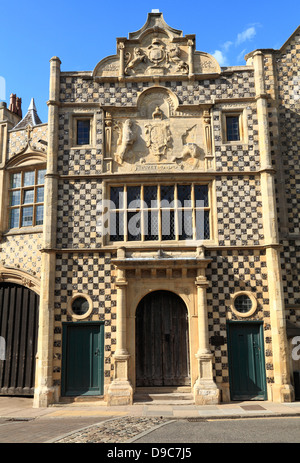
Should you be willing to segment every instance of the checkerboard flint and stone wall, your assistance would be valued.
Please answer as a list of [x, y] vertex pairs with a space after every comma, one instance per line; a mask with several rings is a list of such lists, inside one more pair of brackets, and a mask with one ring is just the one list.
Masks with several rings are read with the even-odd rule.
[[75, 249], [86, 248], [98, 248], [102, 246], [97, 231], [97, 221], [99, 218], [97, 214], [97, 206], [102, 198], [102, 182], [97, 180], [81, 179], [76, 180], [64, 180], [59, 183], [58, 189], [57, 244], [59, 248], [71, 248]]
[[62, 336], [62, 322], [67, 322], [73, 320], [71, 315], [68, 311], [68, 300], [76, 293], [82, 293], [87, 294], [91, 297], [93, 304], [93, 308], [92, 312], [88, 318], [88, 321], [104, 321], [105, 328], [104, 353], [104, 369], [105, 383], [109, 382], [113, 374], [113, 369], [112, 356], [115, 350], [116, 340], [116, 304], [115, 271], [111, 264], [111, 257], [110, 252], [104, 255], [100, 253], [79, 252], [73, 253], [62, 252], [57, 254], [56, 265], [54, 318], [54, 371], [53, 379], [55, 385], [60, 385], [61, 377], [61, 358]]
[[[84, 149], [70, 147], [70, 129], [71, 113], [76, 111], [76, 107], [71, 111], [69, 105], [60, 109], [59, 130], [58, 172], [65, 178], [59, 180], [58, 193], [58, 211], [57, 248], [62, 250], [57, 255], [55, 294], [55, 361], [54, 374], [55, 384], [60, 385], [62, 333], [62, 322], [72, 319], [67, 310], [68, 301], [74, 292], [84, 292], [90, 295], [94, 305], [90, 320], [105, 320], [105, 385], [113, 379], [113, 365], [112, 356], [116, 341], [116, 290], [114, 286], [114, 270], [110, 263], [111, 254], [101, 254], [99, 238], [97, 234], [97, 201], [102, 198], [103, 186], [97, 178], [88, 179], [88, 175], [96, 175], [102, 173], [103, 141], [103, 113], [92, 106], [83, 107], [79, 103], [90, 103], [100, 105], [135, 106], [140, 93], [152, 85], [146, 82], [122, 83], [95, 82], [81, 74], [62, 73], [60, 99], [62, 103], [77, 103], [81, 114], [94, 112], [96, 127], [96, 148]], [[224, 145], [220, 136], [221, 124], [220, 111], [222, 104], [218, 103], [217, 110], [212, 114], [213, 134], [215, 142], [216, 166], [218, 171], [233, 172], [232, 176], [219, 176], [216, 180], [217, 227], [220, 245], [240, 246], [261, 244], [263, 240], [259, 175], [254, 174], [259, 167], [259, 157], [257, 133], [257, 117], [254, 103], [246, 103], [248, 143], [241, 145]], [[223, 334], [226, 329], [226, 320], [235, 316], [231, 313], [228, 299], [233, 292], [245, 289], [258, 293], [259, 304], [256, 319], [264, 319], [266, 350], [268, 354], [268, 381], [272, 381], [271, 341], [269, 336], [268, 299], [266, 288], [265, 256], [256, 251], [228, 252], [212, 253], [213, 261], [208, 270], [208, 279], [211, 283], [208, 294], [210, 333]], [[212, 103], [214, 99], [251, 98], [255, 96], [253, 71], [249, 69], [215, 79], [191, 82], [178, 81], [160, 83], [176, 94], [181, 104]], [[219, 382], [228, 383], [227, 345], [215, 349], [214, 373]], [[253, 175], [235, 176], [233, 171], [253, 171]], [[84, 174], [84, 178], [65, 177]]]
[[[285, 304], [287, 308], [286, 313], [287, 319], [293, 322], [300, 322], [300, 282], [299, 278], [300, 266], [300, 137], [300, 80], [299, 71], [300, 49], [300, 33], [298, 30], [280, 51], [271, 55], [266, 54], [265, 61], [266, 89], [271, 97], [269, 104], [269, 122], [273, 164], [277, 171], [277, 190], [278, 220], [283, 248], [281, 255], [281, 264]], [[272, 78], [275, 71], [276, 79]]]
[[217, 210], [219, 246], [233, 246], [256, 245], [263, 243], [262, 207], [259, 177], [253, 176], [223, 176], [216, 180], [216, 188]]
[[267, 275], [265, 250], [240, 250], [224, 251], [220, 250], [218, 251], [212, 251], [208, 254], [212, 261], [207, 270], [207, 277], [211, 284], [207, 290], [208, 317], [209, 329], [209, 336], [217, 335], [223, 336], [225, 340], [225, 345], [216, 347], [211, 345], [211, 349], [214, 354], [214, 373], [217, 383], [229, 384], [229, 372], [227, 352], [227, 337], [226, 324], [227, 320], [237, 320], [238, 318], [231, 308], [231, 299], [236, 292], [243, 291], [251, 292], [257, 299], [258, 306], [256, 312], [248, 319], [264, 321], [264, 333], [265, 353], [266, 375], [268, 383], [273, 383], [273, 371], [272, 346]]

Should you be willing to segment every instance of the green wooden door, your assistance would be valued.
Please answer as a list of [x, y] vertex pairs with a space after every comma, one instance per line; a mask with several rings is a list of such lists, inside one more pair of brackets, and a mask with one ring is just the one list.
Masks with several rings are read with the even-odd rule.
[[265, 369], [262, 323], [240, 322], [232, 322], [228, 324], [228, 353], [229, 365], [230, 387], [231, 400], [262, 400], [266, 399], [266, 388]]
[[75, 324], [63, 324], [63, 371], [62, 394], [67, 396], [86, 395], [103, 395], [103, 371], [104, 331], [104, 325], [99, 323], [77, 323]]

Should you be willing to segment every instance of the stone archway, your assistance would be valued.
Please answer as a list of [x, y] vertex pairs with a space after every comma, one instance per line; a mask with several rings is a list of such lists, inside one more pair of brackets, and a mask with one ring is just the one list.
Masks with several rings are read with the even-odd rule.
[[179, 296], [169, 291], [153, 291], [145, 296], [138, 305], [136, 312], [136, 387], [166, 387], [191, 386], [189, 356], [189, 346], [188, 313], [184, 302]]
[[37, 347], [39, 308], [39, 298], [38, 294], [27, 287], [11, 282], [0, 282], [0, 335], [5, 344], [5, 351], [0, 360], [0, 395], [13, 395], [32, 396], [34, 393], [35, 381], [35, 368]]

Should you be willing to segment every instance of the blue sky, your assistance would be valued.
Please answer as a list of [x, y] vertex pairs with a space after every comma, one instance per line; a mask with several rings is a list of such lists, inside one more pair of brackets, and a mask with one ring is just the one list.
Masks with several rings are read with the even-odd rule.
[[280, 48], [288, 38], [300, 24], [300, 0], [271, 1], [267, 0], [238, 1], [234, 0], [225, 0], [203, 1], [155, 0], [139, 2], [119, 0], [112, 1], [94, 0], [87, 2], [76, 0], [53, 0], [49, 2], [33, 0], [22, 1], [17, 0], [13, 2], [1, 2], [1, 31], [2, 43], [0, 49], [0, 86], [5, 80], [5, 92], [0, 88], [0, 98], [8, 103], [10, 93], [15, 93], [22, 98], [23, 115], [29, 106], [30, 100], [34, 96], [39, 116], [43, 122], [47, 122], [47, 107], [49, 80], [49, 61], [52, 56], [57, 56], [62, 60], [62, 71], [90, 71], [103, 57], [116, 53], [116, 37], [128, 37], [128, 33], [140, 29], [146, 21], [148, 12], [158, 8], [163, 14], [165, 20], [171, 27], [182, 30], [184, 34], [196, 34], [196, 50], [210, 53], [216, 57], [221, 66], [245, 64], [244, 56], [251, 51], [260, 48]]

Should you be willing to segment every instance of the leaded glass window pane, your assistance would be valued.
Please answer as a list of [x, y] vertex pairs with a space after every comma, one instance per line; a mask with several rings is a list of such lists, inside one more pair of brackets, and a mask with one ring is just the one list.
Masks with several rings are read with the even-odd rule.
[[18, 228], [19, 226], [19, 221], [20, 209], [18, 208], [16, 209], [11, 209], [10, 214], [10, 228]]
[[203, 210], [197, 210], [196, 213], [196, 239], [198, 240], [202, 240], [209, 239], [210, 237], [210, 230], [209, 215], [209, 211]]
[[19, 190], [15, 191], [11, 191], [10, 194], [10, 206], [13, 206], [20, 205], [20, 201], [21, 191]]
[[127, 187], [127, 208], [133, 209], [138, 208], [140, 208], [141, 191], [141, 187], [139, 186], [129, 186], [131, 187]]
[[226, 125], [227, 141], [236, 141], [240, 140], [239, 125], [239, 117], [237, 116], [227, 116], [226, 119]]
[[34, 202], [34, 190], [32, 189], [30, 190], [25, 190], [24, 193], [23, 204], [30, 204]]
[[44, 200], [44, 187], [41, 187], [37, 188], [37, 202], [40, 203], [38, 202], [43, 202]]
[[31, 171], [29, 172], [25, 172], [24, 175], [24, 186], [30, 186], [34, 185], [35, 181], [35, 171]]
[[37, 184], [41, 185], [45, 183], [45, 178], [46, 170], [38, 170], [38, 173]]
[[122, 209], [124, 206], [124, 187], [111, 187], [110, 192], [111, 209]]
[[144, 186], [144, 201], [147, 207], [149, 208], [153, 208], [157, 207], [157, 186]]
[[158, 211], [146, 211], [144, 214], [144, 240], [147, 241], [155, 241], [159, 239], [159, 218], [158, 220], [159, 215]]
[[36, 207], [36, 225], [42, 225], [43, 223], [44, 210], [44, 206], [42, 205], [40, 205]]
[[179, 240], [183, 240], [192, 239], [193, 237], [193, 214], [192, 210], [181, 210], [179, 211], [178, 212], [178, 227], [179, 225], [178, 234]]
[[234, 305], [236, 310], [241, 313], [246, 313], [250, 311], [252, 307], [252, 302], [249, 296], [245, 294], [244, 294], [237, 296], [234, 301]]
[[177, 188], [177, 198], [179, 202], [178, 206], [181, 207], [190, 207], [191, 205], [191, 185], [178, 185]]
[[11, 176], [11, 188], [17, 188], [21, 187], [21, 173], [16, 173]]
[[163, 185], [160, 187], [161, 195], [161, 207], [173, 207], [174, 197], [174, 186], [172, 185]]
[[208, 186], [206, 185], [196, 185], [194, 186], [195, 206], [198, 207], [207, 207], [209, 206], [208, 201]]
[[122, 212], [111, 212], [110, 215], [110, 237], [112, 241], [123, 241], [124, 239], [124, 213]]
[[140, 241], [141, 239], [141, 212], [128, 212], [127, 214], [128, 234], [128, 240], [131, 241]]
[[161, 214], [162, 216], [162, 240], [175, 240], [175, 222], [174, 211], [170, 210], [162, 210]]
[[29, 206], [31, 207], [26, 207], [22, 208], [22, 226], [32, 226], [33, 224], [33, 206]]
[[90, 143], [90, 120], [78, 120], [77, 123], [77, 144], [80, 145], [86, 145]]

